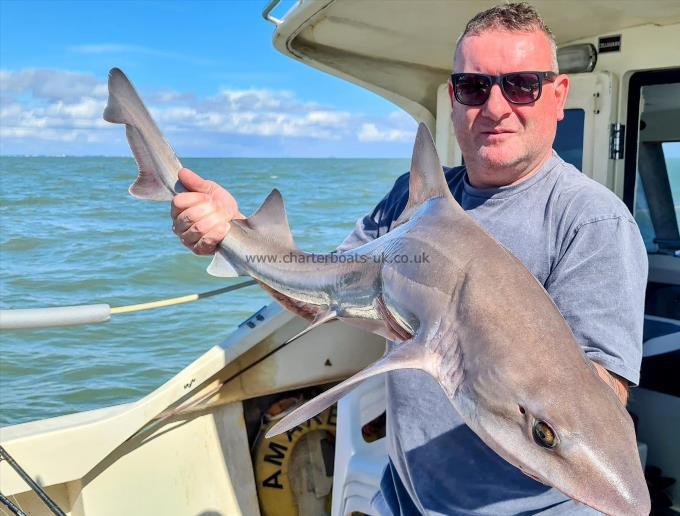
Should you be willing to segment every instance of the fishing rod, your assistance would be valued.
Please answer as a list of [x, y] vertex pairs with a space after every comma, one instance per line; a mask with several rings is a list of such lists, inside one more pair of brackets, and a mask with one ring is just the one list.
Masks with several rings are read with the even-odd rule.
[[[54, 501], [38, 483], [34, 481], [30, 475], [17, 463], [4, 447], [0, 445], [0, 461], [6, 461], [37, 495], [55, 516], [67, 516], [64, 512]], [[21, 509], [17, 507], [6, 497], [3, 494], [1, 500], [15, 515], [26, 515]]]
[[114, 307], [104, 303], [84, 305], [28, 309], [12, 309], [0, 310], [0, 330], [30, 329], [67, 326], [107, 322], [114, 315], [130, 313], [147, 310], [167, 307], [200, 300], [251, 286], [256, 284], [256, 280], [249, 280], [237, 284], [209, 291], [143, 303]]

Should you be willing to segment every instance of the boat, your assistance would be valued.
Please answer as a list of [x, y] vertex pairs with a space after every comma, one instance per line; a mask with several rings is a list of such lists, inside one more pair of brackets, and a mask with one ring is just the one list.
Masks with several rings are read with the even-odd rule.
[[[272, 303], [252, 315], [223, 342], [203, 354], [165, 384], [136, 402], [0, 428], [0, 491], [7, 501], [27, 514], [112, 515], [175, 515], [374, 514], [371, 505], [387, 456], [384, 432], [385, 389], [379, 378], [371, 380], [314, 420], [270, 441], [263, 438], [264, 430], [291, 406], [344, 379], [383, 355], [384, 339], [333, 321], [287, 345], [283, 344], [308, 324]], [[634, 416], [642, 461], [645, 466], [656, 509], [680, 511], [680, 483], [669, 479], [680, 479], [680, 301], [680, 236], [678, 231], [680, 170], [669, 167], [669, 144], [680, 141], [680, 2], [661, 0], [639, 2], [537, 0], [533, 3], [556, 35], [561, 70], [570, 73], [571, 85], [565, 120], [559, 124], [555, 147], [559, 154], [618, 195], [635, 215], [647, 246], [649, 262], [641, 385], [631, 391], [629, 409]], [[300, 0], [278, 18], [279, 0], [264, 5], [263, 17], [273, 24], [273, 45], [286, 56], [366, 88], [387, 99], [430, 127], [444, 165], [460, 165], [463, 160], [450, 126], [447, 84], [456, 37], [473, 14], [496, 3], [486, 0], [387, 2], [371, 0]]]

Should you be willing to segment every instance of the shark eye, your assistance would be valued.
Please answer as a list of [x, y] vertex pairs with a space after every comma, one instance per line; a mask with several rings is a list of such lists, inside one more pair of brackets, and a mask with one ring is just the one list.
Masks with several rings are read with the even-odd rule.
[[536, 421], [533, 427], [533, 435], [536, 442], [540, 445], [546, 448], [553, 448], [557, 446], [557, 436], [554, 430], [545, 422], [540, 420]]

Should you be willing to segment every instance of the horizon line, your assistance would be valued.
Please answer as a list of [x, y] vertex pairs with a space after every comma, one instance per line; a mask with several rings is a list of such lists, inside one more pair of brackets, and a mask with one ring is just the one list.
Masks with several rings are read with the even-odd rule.
[[[354, 157], [326, 156], [319, 157], [291, 156], [284, 156], [282, 157], [274, 156], [188, 156], [183, 156], [182, 159], [275, 159], [277, 160], [284, 159], [364, 159], [368, 160], [373, 159], [410, 159], [410, 156], [396, 157], [366, 157], [358, 156]], [[95, 154], [71, 155], [63, 154], [59, 155], [45, 154], [4, 154], [0, 153], [0, 158], [10, 157], [13, 158], [125, 158], [134, 159], [132, 155], [113, 155]]]

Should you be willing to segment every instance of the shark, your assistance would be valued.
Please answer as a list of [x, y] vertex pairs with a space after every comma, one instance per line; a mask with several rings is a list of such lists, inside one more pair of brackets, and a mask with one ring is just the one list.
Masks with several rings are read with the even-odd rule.
[[[314, 254], [302, 251], [294, 243], [280, 192], [273, 190], [257, 211], [245, 219], [233, 221], [207, 272], [222, 277], [249, 275], [271, 292], [313, 309], [316, 316], [307, 331], [335, 318], [393, 340], [396, 344], [379, 360], [288, 414], [268, 431], [268, 437], [295, 427], [333, 404], [368, 377], [401, 369], [418, 369], [433, 376], [466, 423], [495, 453], [528, 475], [603, 513], [614, 515], [648, 515], [650, 510], [650, 497], [643, 474], [632, 420], [613, 390], [601, 380], [548, 293], [524, 265], [467, 215], [450, 193], [430, 132], [423, 123], [418, 126], [410, 170], [408, 203], [391, 231], [367, 244], [343, 253]], [[108, 75], [109, 96], [103, 119], [123, 125], [138, 168], [138, 177], [128, 191], [137, 198], [166, 201], [185, 189], [177, 177], [182, 165], [124, 73], [115, 67]], [[258, 255], [277, 258], [258, 261]]]

